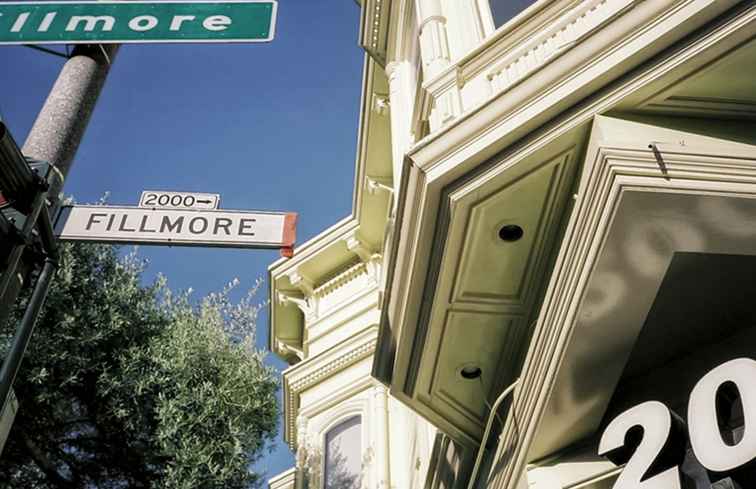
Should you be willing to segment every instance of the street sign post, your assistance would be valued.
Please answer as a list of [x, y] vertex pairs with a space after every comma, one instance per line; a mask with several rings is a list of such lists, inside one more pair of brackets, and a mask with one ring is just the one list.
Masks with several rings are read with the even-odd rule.
[[297, 213], [212, 210], [151, 209], [136, 207], [128, 207], [75, 205], [63, 207], [55, 227], [55, 234], [61, 241], [93, 241], [98, 242], [158, 245], [251, 248], [272, 248], [291, 249], [295, 243]]
[[227, 42], [260, 42], [271, 41], [274, 36], [277, 2], [273, 0], [150, 1], [112, 0], [97, 1], [88, 0], [79, 2], [50, 2], [42, 1], [0, 2], [0, 44], [64, 43], [68, 44], [147, 43]]

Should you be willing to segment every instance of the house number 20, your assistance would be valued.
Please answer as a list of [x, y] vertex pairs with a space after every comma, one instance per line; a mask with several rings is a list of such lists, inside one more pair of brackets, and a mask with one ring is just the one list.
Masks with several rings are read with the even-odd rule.
[[[743, 466], [756, 458], [756, 361], [746, 358], [739, 358], [725, 363], [708, 372], [694, 387], [689, 398], [687, 423], [691, 447], [699, 462], [707, 469], [714, 472], [724, 472]], [[598, 454], [609, 456], [613, 461], [627, 464], [612, 489], [681, 489], [679, 465], [684, 455], [685, 445], [678, 442], [685, 431], [681, 420], [659, 401], [648, 401], [634, 407], [617, 416], [606, 428], [599, 443]], [[744, 419], [743, 437], [735, 444], [726, 443], [720, 431], [717, 414], [717, 393], [724, 384], [736, 387], [741, 400]], [[642, 427], [642, 438], [634, 452], [625, 447], [626, 439], [632, 438], [633, 433], [638, 436], [638, 427]], [[651, 468], [660, 472], [641, 481]]]

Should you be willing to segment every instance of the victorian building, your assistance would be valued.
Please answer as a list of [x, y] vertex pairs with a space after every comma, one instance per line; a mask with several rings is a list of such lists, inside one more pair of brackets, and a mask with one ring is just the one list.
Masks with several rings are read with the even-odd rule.
[[362, 0], [360, 44], [366, 50], [352, 214], [269, 268], [271, 291], [270, 349], [292, 364], [284, 373], [284, 437], [297, 455], [297, 466], [269, 481], [271, 489], [466, 489], [741, 488], [756, 449], [756, 379], [756, 159], [756, 2], [728, 0]]

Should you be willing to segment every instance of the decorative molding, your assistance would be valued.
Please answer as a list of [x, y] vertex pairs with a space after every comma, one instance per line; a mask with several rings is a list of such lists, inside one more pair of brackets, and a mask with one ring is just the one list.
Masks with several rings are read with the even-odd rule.
[[388, 115], [390, 107], [390, 99], [388, 94], [378, 93], [372, 93], [372, 101], [371, 108], [373, 112], [381, 116], [385, 116]]
[[277, 303], [281, 305], [286, 305], [293, 304], [297, 306], [301, 311], [304, 315], [306, 320], [315, 314], [315, 309], [310, 305], [308, 300], [291, 295], [291, 293], [278, 290], [276, 298], [277, 298]]
[[277, 349], [283, 356], [288, 358], [292, 356], [296, 358], [300, 361], [304, 360], [305, 355], [303, 350], [295, 347], [277, 339], [276, 343]]
[[391, 13], [389, 20], [389, 33], [387, 53], [387, 65], [396, 60], [406, 60], [413, 59], [417, 53], [419, 37], [418, 23], [416, 17], [415, 0], [392, 0]]
[[388, 390], [386, 386], [382, 384], [376, 384], [373, 388], [373, 394], [376, 400], [380, 404], [377, 404], [385, 409], [387, 402]]
[[391, 180], [386, 178], [374, 177], [370, 177], [366, 177], [366, 181], [365, 185], [369, 193], [372, 195], [376, 194], [379, 190], [387, 192], [391, 195], [394, 193], [394, 189], [391, 185]]
[[756, 118], [756, 101], [733, 100], [714, 97], [670, 96], [666, 98], [646, 104], [641, 108], [644, 110], [677, 114], [699, 114], [714, 117], [731, 117], [751, 119]]
[[297, 472], [297, 468], [292, 468], [268, 480], [268, 489], [295, 489], [299, 486], [296, 485]]
[[292, 285], [300, 290], [304, 295], [306, 299], [313, 294], [314, 286], [313, 280], [308, 277], [303, 273], [299, 267], [288, 273], [288, 277]]
[[374, 252], [364, 239], [361, 238], [358, 233], [355, 233], [344, 240], [348, 250], [358, 256], [362, 262], [368, 264], [372, 262], [379, 261], [381, 256], [380, 254]]
[[296, 436], [297, 440], [296, 455], [296, 467], [301, 470], [305, 469], [307, 465], [307, 439], [306, 441], [307, 425], [308, 419], [301, 414], [296, 417]]
[[431, 132], [450, 122], [461, 115], [463, 111], [461, 92], [463, 81], [460, 76], [458, 67], [455, 66], [450, 69], [445, 71], [442, 76], [437, 77], [428, 82], [423, 82], [423, 90], [427, 92], [429, 96], [428, 107], [428, 120]]
[[505, 90], [548, 62], [561, 53], [577, 44], [608, 22], [619, 13], [639, 0], [589, 0], [580, 4], [537, 35], [530, 38], [515, 49], [510, 51], [494, 64], [488, 72], [486, 77], [493, 87], [494, 92]]
[[375, 345], [375, 341], [371, 341], [360, 346], [336, 358], [332, 361], [316, 370], [293, 382], [289, 386], [292, 391], [298, 393], [306, 389], [350, 365], [367, 356], [374, 350]]
[[362, 0], [362, 6], [360, 23], [359, 44], [379, 65], [384, 66], [386, 61], [388, 46], [389, 16], [391, 8], [392, 0]]
[[424, 20], [420, 26], [420, 46], [423, 65], [423, 72], [425, 76], [429, 78], [434, 76], [441, 72], [449, 65], [450, 59], [450, 55], [445, 17], [438, 15], [434, 15]]
[[[367, 275], [369, 279], [369, 285], [378, 285], [380, 277], [380, 264], [382, 256], [372, 252], [353, 234], [345, 240], [347, 248], [359, 257], [360, 261], [351, 265], [332, 278], [320, 285], [316, 285], [310, 280], [295, 272], [290, 272], [289, 276], [292, 284], [298, 286], [300, 290], [305, 291], [303, 297], [299, 297], [295, 291], [276, 291], [277, 304], [284, 305], [296, 305], [303, 313], [305, 320], [305, 328], [310, 327], [328, 315], [332, 308], [332, 302], [327, 300], [329, 295], [338, 291], [363, 276]], [[291, 353], [302, 361], [303, 357], [303, 352], [278, 341], [273, 343], [279, 353], [286, 354]], [[356, 292], [352, 296], [356, 298], [361, 295]]]
[[307, 476], [307, 489], [320, 489], [323, 472], [324, 458], [324, 448], [319, 440], [312, 440], [308, 439], [305, 443], [304, 448], [300, 447], [304, 455], [303, 471]]
[[367, 273], [367, 268], [364, 262], [360, 262], [353, 265], [318, 287], [314, 292], [314, 296], [320, 298], [324, 297], [345, 286], [361, 275]]
[[400, 92], [399, 83], [401, 78], [401, 74], [400, 74], [402, 62], [398, 61], [392, 61], [386, 65], [385, 70], [387, 77], [389, 87], [390, 95], [395, 96]]
[[[568, 50], [579, 45], [596, 32], [604, 28], [624, 12], [632, 8], [643, 0], [584, 0], [576, 5], [573, 1], [568, 9], [561, 12], [544, 8], [543, 21], [527, 23], [517, 34], [515, 44], [509, 37], [497, 35], [489, 38], [479, 47], [446, 68], [426, 77], [423, 85], [430, 94], [432, 109], [429, 116], [431, 134], [486, 100], [510, 89], [550, 63]], [[485, 83], [478, 83], [469, 97], [462, 97], [462, 88], [481, 78], [485, 79]]]
[[362, 459], [362, 463], [363, 471], [375, 462], [375, 448], [371, 445], [365, 449], [364, 454]]
[[[284, 438], [292, 449], [296, 448], [298, 428], [296, 424], [299, 413], [299, 397], [302, 392], [369, 356], [374, 352], [376, 344], [375, 327], [370, 330], [361, 332], [329, 350], [317, 356], [304, 361], [284, 372], [284, 403], [285, 407], [284, 432]], [[346, 350], [338, 355], [333, 352]]]
[[[293, 258], [276, 260], [268, 269], [270, 287], [269, 346], [277, 354], [275, 339], [283, 334], [285, 340], [296, 344], [306, 344], [307, 326], [299, 314], [291, 314], [279, 300], [278, 291], [297, 297], [307, 298], [309, 285], [316, 290], [318, 285], [354, 263], [354, 254], [344, 246], [344, 238], [363, 229], [369, 229], [371, 238], [377, 242], [381, 240], [373, 235], [375, 227], [375, 208], [381, 209], [386, 205], [385, 198], [373, 198], [369, 196], [364, 183], [366, 175], [389, 175], [391, 171], [390, 142], [390, 119], [379, 116], [371, 109], [372, 95], [386, 93], [389, 88], [383, 72], [374, 56], [365, 56], [363, 70], [357, 155], [355, 163], [355, 187], [350, 215], [298, 247]], [[370, 18], [372, 27], [378, 19], [378, 43], [370, 46], [380, 51], [382, 32], [389, 29], [389, 14], [394, 0], [362, 0], [363, 20]], [[292, 285], [288, 273], [302, 268], [307, 271], [310, 283], [303, 282], [297, 283], [300, 294], [291, 294]], [[319, 302], [317, 299], [306, 305], [314, 309], [317, 317]], [[410, 0], [396, 0], [400, 6]]]

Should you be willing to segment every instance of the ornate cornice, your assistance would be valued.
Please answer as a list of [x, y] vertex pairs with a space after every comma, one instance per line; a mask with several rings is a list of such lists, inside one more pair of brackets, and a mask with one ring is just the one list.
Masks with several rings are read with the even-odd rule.
[[338, 345], [285, 371], [283, 375], [284, 379], [284, 438], [292, 449], [295, 449], [297, 437], [297, 426], [296, 421], [299, 409], [301, 393], [354, 364], [372, 355], [375, 349], [376, 341], [377, 325], [354, 335]]
[[345, 286], [361, 275], [367, 273], [366, 263], [360, 262], [345, 270], [316, 288], [313, 294], [317, 297], [323, 297], [335, 291], [340, 288]]
[[362, 7], [360, 25], [359, 45], [381, 66], [385, 66], [388, 46], [389, 16], [392, 0], [362, 0]]
[[323, 366], [292, 383], [289, 386], [292, 391], [298, 393], [305, 390], [346, 367], [365, 357], [374, 350], [375, 344], [375, 340], [360, 346], [337, 358], [328, 364]]

